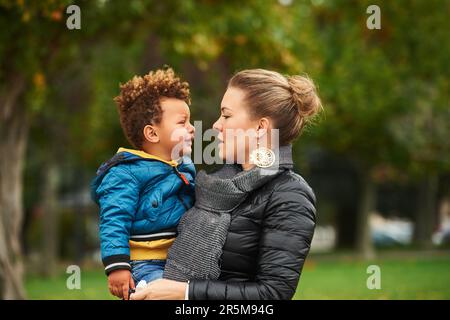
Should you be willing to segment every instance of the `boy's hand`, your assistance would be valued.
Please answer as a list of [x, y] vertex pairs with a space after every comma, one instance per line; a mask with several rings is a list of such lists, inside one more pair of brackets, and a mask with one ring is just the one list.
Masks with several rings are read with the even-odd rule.
[[128, 301], [129, 297], [129, 288], [135, 289], [135, 285], [130, 270], [115, 270], [110, 273], [108, 277], [108, 283], [109, 289], [111, 294], [119, 298], [123, 298]]

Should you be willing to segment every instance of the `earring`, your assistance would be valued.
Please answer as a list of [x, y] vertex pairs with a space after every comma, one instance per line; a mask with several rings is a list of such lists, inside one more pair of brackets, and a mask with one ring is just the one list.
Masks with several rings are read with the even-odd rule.
[[269, 167], [273, 165], [275, 161], [275, 156], [274, 152], [270, 149], [266, 147], [260, 147], [259, 144], [259, 138], [257, 138], [257, 148], [251, 152], [250, 157], [250, 162], [255, 164], [257, 167], [261, 168], [265, 168]]

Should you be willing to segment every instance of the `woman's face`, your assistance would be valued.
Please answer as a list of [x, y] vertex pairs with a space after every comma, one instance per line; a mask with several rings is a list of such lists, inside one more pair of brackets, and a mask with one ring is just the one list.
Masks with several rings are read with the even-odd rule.
[[219, 141], [219, 155], [226, 163], [247, 163], [249, 152], [256, 143], [256, 137], [258, 126], [258, 121], [252, 120], [247, 110], [248, 109], [245, 103], [245, 92], [239, 88], [229, 87], [225, 93], [221, 103], [221, 114], [218, 120], [214, 123], [213, 128], [219, 132], [218, 137]]

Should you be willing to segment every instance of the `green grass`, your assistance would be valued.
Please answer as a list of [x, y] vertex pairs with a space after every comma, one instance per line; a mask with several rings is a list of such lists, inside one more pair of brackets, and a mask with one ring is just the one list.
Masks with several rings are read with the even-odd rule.
[[27, 278], [25, 285], [28, 299], [53, 300], [53, 299], [62, 300], [74, 299], [79, 300], [93, 299], [97, 300], [114, 299], [116, 297], [111, 296], [108, 289], [107, 280], [102, 268], [92, 268], [92, 267], [87, 270], [82, 267], [81, 274], [81, 289], [68, 290], [66, 284], [67, 279], [70, 275], [63, 272], [56, 277], [50, 278], [44, 278], [34, 275]]
[[[450, 256], [446, 254], [438, 256], [388, 257], [371, 262], [365, 262], [351, 258], [310, 256], [305, 264], [301, 280], [294, 299], [450, 299]], [[35, 276], [29, 276], [25, 284], [29, 299], [115, 299], [108, 292], [106, 278], [101, 268], [97, 268], [81, 269], [81, 290], [68, 290], [66, 286], [67, 274], [63, 273], [59, 276], [51, 279], [46, 279]], [[369, 264], [377, 264], [381, 270], [381, 289], [369, 290], [366, 285], [367, 278], [371, 275], [365, 273]]]
[[[305, 265], [302, 276], [294, 299], [425, 299], [450, 299], [450, 255], [440, 257], [403, 257], [379, 259], [371, 262], [356, 261], [351, 259], [347, 260], [325, 260], [310, 258]], [[379, 265], [381, 276], [381, 289], [367, 289], [367, 279], [371, 274], [367, 274], [367, 267], [372, 264]]]

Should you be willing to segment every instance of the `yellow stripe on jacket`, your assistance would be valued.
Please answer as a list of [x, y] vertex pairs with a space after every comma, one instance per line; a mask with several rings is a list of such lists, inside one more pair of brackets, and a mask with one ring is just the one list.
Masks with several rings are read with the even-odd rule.
[[167, 258], [167, 254], [168, 250], [173, 243], [175, 239], [175, 237], [171, 238], [148, 241], [135, 241], [129, 240], [130, 252], [130, 260], [146, 260], [153, 259], [164, 260]]

